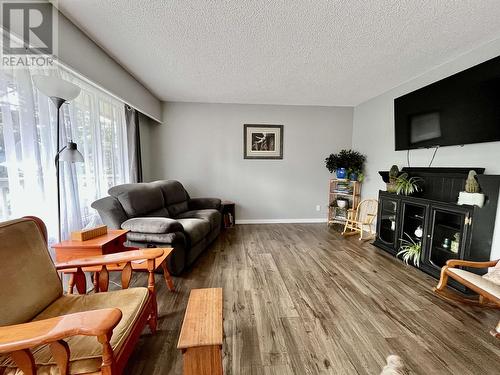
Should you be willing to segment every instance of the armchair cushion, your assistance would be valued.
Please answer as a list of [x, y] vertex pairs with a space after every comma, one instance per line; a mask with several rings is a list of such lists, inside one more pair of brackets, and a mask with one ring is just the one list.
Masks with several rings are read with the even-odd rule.
[[496, 266], [490, 269], [488, 273], [484, 274], [483, 277], [484, 278], [500, 286], [500, 267], [498, 266], [500, 263], [499, 261]]
[[[40, 320], [78, 312], [115, 307], [121, 310], [123, 315], [121, 320], [113, 331], [110, 343], [116, 353], [124, 343], [147, 301], [149, 291], [145, 288], [132, 288], [104, 293], [100, 293], [85, 295], [64, 295], [59, 298], [37, 316], [34, 320]], [[96, 337], [88, 336], [74, 336], [65, 340], [70, 348], [70, 374], [90, 373], [99, 371], [102, 363], [102, 345], [98, 342]], [[59, 373], [48, 346], [43, 346], [33, 351], [35, 362], [39, 367], [37, 375], [53, 375]], [[8, 357], [0, 357], [0, 368], [4, 366], [8, 367], [4, 375], [22, 374]]]
[[216, 209], [201, 209], [197, 210], [191, 210], [183, 213], [177, 216], [177, 219], [197, 218], [207, 220], [210, 224], [211, 231], [213, 230], [221, 225], [222, 216], [220, 212]]
[[133, 232], [158, 234], [178, 232], [183, 230], [182, 224], [173, 219], [166, 218], [160, 217], [140, 217], [127, 220], [121, 224], [122, 229], [126, 229]]
[[63, 294], [60, 280], [49, 254], [42, 234], [34, 221], [30, 219], [20, 219], [5, 222], [0, 224], [0, 252], [2, 280], [0, 284], [0, 326], [24, 323], [32, 319]]
[[457, 268], [448, 268], [448, 272], [456, 275], [467, 281], [488, 293], [500, 299], [500, 285], [495, 283], [492, 281], [484, 277], [468, 271]]
[[196, 210], [211, 209], [220, 210], [221, 204], [221, 200], [217, 198], [193, 198], [188, 201], [189, 210]]

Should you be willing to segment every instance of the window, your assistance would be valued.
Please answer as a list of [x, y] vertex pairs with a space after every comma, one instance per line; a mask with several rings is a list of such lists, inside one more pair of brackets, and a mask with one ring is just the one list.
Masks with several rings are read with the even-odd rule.
[[107, 195], [107, 190], [114, 185], [129, 182], [129, 174], [125, 116], [123, 103], [61, 67], [57, 72], [34, 72], [16, 69], [0, 71], [0, 221], [27, 215], [39, 215], [46, 223], [52, 240], [57, 239], [57, 209], [56, 176], [54, 160], [56, 152], [56, 109], [50, 100], [32, 85], [32, 74], [57, 74], [62, 78], [78, 85], [83, 90], [75, 100], [61, 107], [61, 147], [70, 139], [77, 143], [80, 151], [84, 156], [84, 163], [69, 164], [64, 162], [60, 163], [61, 185], [61, 212], [63, 237], [67, 237], [70, 232], [95, 223], [96, 213], [89, 205], [98, 198]]

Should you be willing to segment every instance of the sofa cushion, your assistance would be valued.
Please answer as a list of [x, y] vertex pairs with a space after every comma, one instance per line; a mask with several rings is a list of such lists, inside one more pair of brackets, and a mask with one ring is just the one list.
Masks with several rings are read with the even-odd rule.
[[195, 218], [204, 219], [209, 221], [211, 230], [215, 229], [221, 225], [222, 215], [218, 210], [214, 209], [202, 209], [200, 210], [195, 210], [187, 211], [177, 216], [178, 219], [187, 218]]
[[135, 232], [160, 234], [167, 233], [182, 231], [183, 229], [182, 225], [174, 219], [159, 217], [139, 217], [130, 219], [121, 224], [121, 228]]
[[34, 220], [26, 219], [19, 219], [0, 223], [0, 269], [2, 281], [0, 285], [0, 326], [24, 323], [32, 319], [63, 294], [60, 280], [52, 261], [42, 235]]
[[127, 239], [130, 241], [142, 243], [152, 243], [169, 244], [180, 243], [185, 244], [185, 238], [183, 232], [182, 234], [183, 228], [181, 231], [172, 233], [150, 233], [128, 232], [127, 235]]
[[191, 245], [195, 244], [206, 237], [210, 231], [210, 224], [208, 220], [195, 218], [183, 218], [181, 219], [177, 219], [178, 222], [182, 224], [185, 233], [190, 241]]
[[163, 194], [163, 197], [165, 201], [165, 205], [170, 215], [174, 217], [188, 210], [188, 204], [189, 196], [181, 183], [177, 181], [173, 180], [162, 180], [150, 183], [160, 188]]
[[113, 187], [109, 189], [108, 193], [118, 199], [128, 217], [131, 218], [141, 216], [150, 216], [169, 217], [169, 213], [165, 208], [165, 203], [161, 189], [153, 183], [137, 183], [133, 184], [124, 184]]
[[192, 210], [209, 209], [213, 209], [220, 210], [222, 201], [220, 199], [216, 198], [191, 198], [188, 202], [189, 209]]
[[[123, 315], [121, 320], [113, 331], [110, 343], [114, 352], [119, 351], [132, 329], [147, 301], [149, 292], [147, 288], [132, 288], [123, 290], [85, 295], [63, 295], [37, 316], [34, 320], [40, 320], [73, 313], [113, 307], [120, 309]], [[99, 371], [102, 361], [102, 346], [94, 336], [74, 336], [65, 340], [70, 348], [70, 374], [90, 373]], [[50, 375], [59, 374], [49, 348], [45, 345], [34, 351], [35, 363], [39, 366], [37, 374]], [[11, 360], [5, 357], [0, 366], [9, 366], [4, 375], [20, 374]]]
[[485, 291], [498, 298], [500, 298], [500, 285], [496, 284], [484, 277], [468, 271], [456, 268], [449, 268], [448, 272], [458, 276]]
[[169, 214], [170, 214], [174, 217], [188, 210], [188, 206], [187, 201], [183, 201], [185, 202], [181, 202], [168, 205], [167, 207]]

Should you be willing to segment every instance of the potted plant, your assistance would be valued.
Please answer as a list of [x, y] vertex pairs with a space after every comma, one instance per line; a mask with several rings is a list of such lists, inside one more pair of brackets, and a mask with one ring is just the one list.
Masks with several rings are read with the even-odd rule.
[[461, 205], [465, 204], [472, 205], [476, 205], [481, 208], [484, 204], [485, 198], [484, 194], [480, 192], [480, 187], [478, 182], [476, 178], [477, 173], [473, 170], [469, 170], [468, 177], [465, 184], [465, 191], [459, 192], [458, 204]]
[[397, 188], [396, 180], [400, 173], [399, 169], [397, 165], [393, 165], [389, 171], [389, 180], [386, 184], [386, 188], [388, 192], [390, 192], [395, 193]]
[[363, 169], [364, 164], [366, 157], [360, 153], [356, 151], [343, 149], [338, 153], [329, 155], [325, 160], [326, 167], [331, 173], [336, 172], [337, 178], [342, 179], [349, 177], [350, 179], [357, 180]]
[[403, 233], [408, 237], [408, 240], [402, 238], [401, 241], [400, 251], [396, 254], [398, 256], [402, 255], [402, 260], [408, 265], [411, 260], [415, 266], [419, 267], [420, 258], [421, 254], [421, 242], [415, 242], [407, 233]]
[[395, 190], [396, 194], [401, 195], [409, 196], [421, 191], [422, 189], [420, 185], [423, 181], [423, 179], [419, 177], [409, 177], [407, 173], [404, 173], [396, 178], [395, 185]]
[[343, 153], [341, 152], [345, 151], [343, 149], [340, 153], [334, 154], [330, 154], [325, 160], [325, 164], [330, 173], [336, 172], [336, 174], [337, 178], [342, 179], [346, 178], [346, 173], [345, 158]]

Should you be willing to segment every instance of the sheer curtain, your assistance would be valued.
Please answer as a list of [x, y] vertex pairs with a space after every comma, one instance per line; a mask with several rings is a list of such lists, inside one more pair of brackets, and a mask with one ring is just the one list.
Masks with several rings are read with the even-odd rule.
[[40, 216], [47, 224], [51, 242], [57, 238], [57, 201], [54, 157], [56, 153], [56, 110], [50, 99], [33, 87], [32, 74], [55, 74], [80, 86], [83, 92], [73, 101], [62, 106], [61, 110], [61, 146], [73, 138], [84, 156], [84, 163], [73, 164], [61, 162], [61, 209], [63, 238], [68, 238], [69, 232], [97, 223], [97, 215], [89, 205], [96, 199], [107, 194], [109, 187], [129, 181], [127, 138], [123, 103], [62, 67], [57, 70], [43, 71], [32, 71], [25, 69], [0, 70], [0, 221], [27, 215]]

